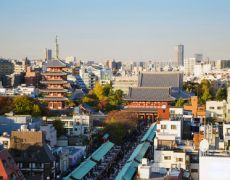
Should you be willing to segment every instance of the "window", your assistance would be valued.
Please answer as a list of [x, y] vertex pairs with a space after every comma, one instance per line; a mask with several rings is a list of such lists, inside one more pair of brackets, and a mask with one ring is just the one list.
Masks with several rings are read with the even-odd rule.
[[209, 109], [214, 109], [214, 107], [209, 107]]
[[164, 156], [164, 160], [171, 160], [171, 156]]
[[177, 129], [176, 125], [171, 125], [171, 129], [175, 129], [173, 130]]
[[216, 108], [219, 110], [221, 110], [223, 108], [219, 106], [219, 107]]
[[183, 158], [176, 158], [176, 162], [183, 162]]
[[22, 163], [22, 168], [29, 168], [29, 163]]
[[166, 129], [166, 125], [161, 125], [161, 129]]
[[198, 173], [198, 169], [191, 169], [191, 172], [194, 173]]

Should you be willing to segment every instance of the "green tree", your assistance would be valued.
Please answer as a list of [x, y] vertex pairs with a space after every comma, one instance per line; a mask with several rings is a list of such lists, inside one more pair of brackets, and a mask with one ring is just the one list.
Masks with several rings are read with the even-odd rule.
[[225, 88], [219, 88], [216, 93], [215, 98], [215, 99], [219, 101], [226, 100], [227, 98], [227, 89]]
[[55, 128], [57, 132], [57, 136], [60, 137], [62, 135], [66, 135], [67, 132], [65, 128], [64, 127], [65, 123], [64, 125], [64, 121], [63, 123], [60, 119], [57, 119], [53, 121], [53, 125]]
[[32, 115], [36, 117], [39, 116], [43, 115], [42, 114], [40, 106], [36, 104], [34, 104], [32, 110]]
[[26, 96], [17, 96], [13, 98], [13, 104], [14, 112], [17, 114], [30, 114], [32, 112], [33, 104], [33, 100], [30, 98]]
[[203, 94], [201, 98], [201, 103], [205, 104], [207, 100], [211, 100], [212, 98], [212, 96], [208, 88], [207, 88], [202, 89], [204, 90]]
[[180, 97], [177, 101], [175, 105], [175, 107], [183, 107], [184, 103], [185, 103], [183, 98]]
[[103, 87], [103, 91], [105, 96], [109, 96], [109, 94], [112, 90], [113, 92], [111, 84], [105, 84]]

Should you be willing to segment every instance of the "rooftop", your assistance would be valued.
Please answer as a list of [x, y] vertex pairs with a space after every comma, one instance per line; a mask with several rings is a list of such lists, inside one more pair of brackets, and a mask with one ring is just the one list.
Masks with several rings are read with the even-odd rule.
[[182, 82], [182, 74], [179, 72], [160, 72], [150, 73], [144, 72], [146, 73], [142, 73], [139, 75], [139, 79], [138, 86], [141, 87], [180, 87]]
[[140, 101], [173, 101], [176, 99], [170, 95], [170, 88], [168, 87], [135, 87], [133, 88], [129, 88], [129, 92], [127, 96], [124, 98], [125, 100]]
[[66, 64], [59, 60], [48, 60], [46, 64], [44, 65], [47, 67], [66, 67]]

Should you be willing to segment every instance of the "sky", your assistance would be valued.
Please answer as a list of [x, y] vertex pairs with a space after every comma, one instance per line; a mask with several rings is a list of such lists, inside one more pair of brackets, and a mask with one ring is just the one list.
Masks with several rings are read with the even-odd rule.
[[185, 58], [192, 57], [194, 53], [203, 53], [204, 57], [208, 57], [212, 60], [217, 59], [230, 59], [230, 0], [124, 0], [19, 0], [0, 0], [0, 57], [21, 59], [25, 57], [34, 58], [44, 58], [44, 48], [52, 48], [54, 51], [55, 43], [55, 36], [58, 35], [60, 50], [60, 55], [63, 59], [68, 56], [75, 56], [79, 59], [86, 60], [96, 60], [98, 61], [110, 59], [125, 61], [154, 60], [173, 60], [175, 57], [175, 45], [182, 44], [185, 46]]

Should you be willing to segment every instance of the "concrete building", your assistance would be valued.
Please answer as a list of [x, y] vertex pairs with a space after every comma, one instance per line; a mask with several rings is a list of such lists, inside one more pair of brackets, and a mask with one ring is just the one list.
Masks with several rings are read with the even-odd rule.
[[159, 123], [157, 125], [157, 137], [162, 136], [160, 135], [167, 136], [165, 135], [170, 136], [175, 136], [176, 139], [180, 140], [181, 138], [181, 121], [179, 120], [170, 120], [172, 121], [166, 120], [161, 120], [163, 121], [159, 121]]
[[200, 63], [202, 64], [198, 64], [194, 65], [193, 73], [195, 77], [199, 77], [208, 73], [210, 73], [212, 69], [212, 65], [210, 64]]
[[50, 148], [45, 143], [45, 135], [42, 131], [28, 130], [26, 126], [22, 126], [20, 130], [11, 132], [10, 147], [10, 152], [14, 158], [18, 165], [18, 166], [24, 175], [27, 179], [31, 178], [38, 179], [55, 179], [56, 175], [55, 172], [56, 169], [55, 158], [52, 154], [52, 152]]
[[2, 136], [0, 136], [0, 145], [4, 146], [3, 147], [3, 148], [8, 149], [10, 148], [10, 135], [8, 133], [4, 132]]
[[52, 50], [51, 49], [47, 49], [46, 47], [45, 52], [45, 60], [47, 61], [48, 60], [52, 60]]
[[194, 72], [194, 67], [196, 63], [196, 58], [188, 58], [184, 60], [184, 74], [187, 76], [192, 76]]
[[207, 101], [206, 104], [206, 118], [212, 118], [217, 121], [224, 121], [226, 117], [226, 102], [225, 100], [223, 101]]
[[230, 60], [216, 60], [215, 63], [215, 68], [218, 69], [223, 69], [230, 68]]
[[230, 174], [229, 168], [230, 164], [230, 157], [229, 152], [221, 150], [208, 150], [208, 151], [204, 153], [200, 153], [199, 160], [199, 179], [202, 180], [218, 180], [216, 179], [223, 180], [229, 180]]
[[177, 45], [175, 49], [176, 51], [176, 62], [178, 66], [184, 66], [184, 45]]
[[46, 124], [48, 125], [44, 125], [40, 126], [40, 131], [44, 132], [45, 134], [45, 138], [48, 144], [52, 147], [54, 147], [57, 143], [57, 132], [53, 125], [51, 124]]
[[9, 60], [0, 58], [0, 76], [5, 75], [9, 75], [13, 73], [14, 71], [14, 64]]
[[137, 87], [138, 85], [138, 76], [117, 76], [119, 77], [115, 77], [112, 83], [112, 85], [114, 89], [114, 90], [118, 90], [119, 89], [123, 91], [123, 93], [127, 95], [129, 91], [129, 88], [132, 87]]

